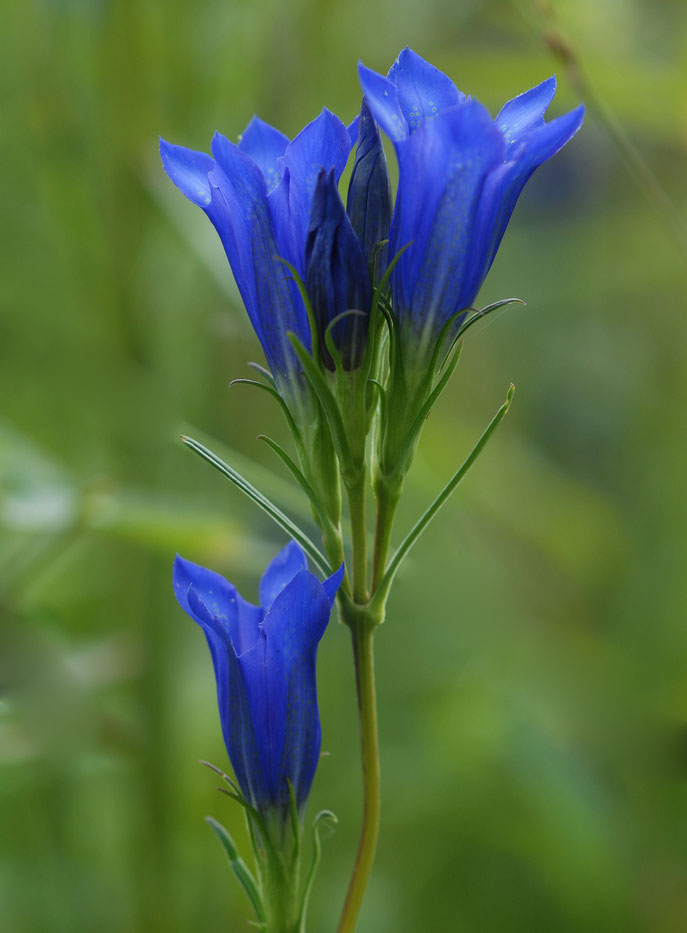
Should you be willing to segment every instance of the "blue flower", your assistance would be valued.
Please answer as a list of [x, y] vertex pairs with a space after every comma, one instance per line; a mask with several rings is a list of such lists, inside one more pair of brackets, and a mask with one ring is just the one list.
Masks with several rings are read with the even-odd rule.
[[386, 78], [360, 64], [359, 71], [363, 91], [373, 116], [394, 144], [399, 168], [399, 182], [389, 241], [389, 257], [408, 245], [393, 272], [391, 284], [394, 313], [398, 319], [406, 352], [406, 363], [417, 368], [424, 367], [446, 323], [459, 312], [471, 306], [491, 266], [520, 192], [536, 168], [555, 154], [578, 130], [585, 114], [583, 105], [547, 123], [543, 116], [555, 93], [555, 78], [551, 78], [505, 104], [494, 121], [482, 104], [462, 94], [448, 77], [406, 47], [393, 64]]
[[303, 301], [287, 270], [277, 257], [292, 263], [301, 279], [305, 277], [305, 244], [316, 183], [321, 167], [332, 171], [338, 181], [359, 131], [357, 118], [349, 129], [332, 113], [326, 109], [292, 140], [255, 116], [236, 145], [217, 132], [212, 140], [212, 156], [160, 140], [162, 164], [174, 184], [208, 215], [221, 238], [240, 293], [275, 379], [287, 395], [294, 390], [300, 368], [287, 336], [292, 331], [309, 350], [311, 346], [310, 331]]
[[175, 558], [173, 581], [177, 600], [186, 613], [200, 625], [206, 635], [214, 666], [221, 723], [225, 743], [241, 792], [262, 814], [278, 814], [285, 819], [289, 810], [289, 780], [293, 786], [299, 811], [307, 800], [320, 753], [321, 733], [317, 703], [315, 670], [317, 646], [327, 626], [335, 596], [343, 577], [344, 566], [322, 583], [307, 570], [306, 555], [296, 543], [291, 542], [276, 556], [263, 575], [260, 586], [260, 606], [251, 605], [222, 576], [179, 557]]

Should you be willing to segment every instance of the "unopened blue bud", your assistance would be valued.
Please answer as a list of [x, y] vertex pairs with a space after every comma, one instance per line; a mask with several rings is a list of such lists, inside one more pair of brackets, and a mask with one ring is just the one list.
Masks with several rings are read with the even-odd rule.
[[375, 261], [377, 280], [382, 276], [386, 264], [387, 248], [378, 245], [388, 239], [392, 210], [392, 195], [386, 159], [379, 130], [365, 99], [363, 97], [358, 126], [358, 139], [354, 165], [348, 189], [347, 212], [359, 240], [368, 263]]
[[331, 366], [333, 362], [324, 342], [324, 335], [331, 322], [344, 312], [353, 310], [364, 313], [346, 315], [332, 326], [331, 333], [334, 345], [341, 357], [343, 367], [348, 370], [357, 368], [362, 361], [367, 338], [371, 291], [367, 261], [340, 197], [334, 172], [322, 169], [319, 174], [315, 188], [305, 251], [306, 259], [305, 284], [318, 325], [325, 362]]

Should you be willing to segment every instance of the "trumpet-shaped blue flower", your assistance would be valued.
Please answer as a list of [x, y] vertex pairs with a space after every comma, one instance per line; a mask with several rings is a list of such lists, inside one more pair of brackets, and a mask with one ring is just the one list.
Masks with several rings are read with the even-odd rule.
[[266, 569], [260, 584], [260, 607], [243, 600], [235, 587], [218, 574], [178, 557], [175, 562], [173, 580], [176, 597], [183, 610], [201, 626], [207, 639], [214, 666], [221, 723], [225, 744], [240, 788], [245, 798], [263, 814], [288, 816], [290, 780], [300, 810], [307, 800], [320, 753], [321, 733], [317, 703], [315, 670], [317, 646], [326, 628], [337, 590], [343, 578], [344, 566], [322, 583], [308, 571], [306, 556], [297, 543], [290, 542]]
[[506, 103], [494, 121], [480, 103], [463, 95], [448, 77], [409, 49], [403, 50], [385, 78], [360, 64], [359, 73], [363, 91], [373, 116], [394, 144], [399, 168], [399, 183], [389, 242], [390, 257], [408, 245], [393, 272], [391, 281], [393, 306], [407, 350], [406, 364], [422, 369], [446, 323], [459, 312], [471, 306], [492, 263], [520, 193], [535, 169], [557, 152], [579, 129], [585, 112], [582, 106], [547, 123], [543, 117], [556, 91], [553, 77]]
[[275, 128], [254, 116], [236, 145], [217, 132], [212, 140], [212, 156], [160, 140], [162, 164], [174, 184], [194, 203], [204, 210], [221, 238], [240, 293], [273, 374], [286, 394], [294, 390], [294, 373], [300, 369], [287, 336], [292, 331], [309, 350], [312, 344], [305, 307], [297, 288], [280, 258], [292, 264], [301, 278], [305, 277], [305, 246], [315, 188], [320, 168], [332, 170], [336, 179], [340, 177], [358, 134], [358, 119], [348, 128], [332, 113], [326, 109], [291, 141]]

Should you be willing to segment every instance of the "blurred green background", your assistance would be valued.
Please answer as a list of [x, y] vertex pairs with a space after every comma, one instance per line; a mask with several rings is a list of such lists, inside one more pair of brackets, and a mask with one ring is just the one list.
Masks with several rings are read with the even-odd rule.
[[[552, 3], [463, 0], [296, 0], [26, 0], [2, 5], [0, 143], [2, 166], [0, 417], [1, 800], [0, 927], [10, 933], [212, 933], [247, 930], [248, 909], [202, 816], [211, 812], [245, 842], [239, 811], [197, 759], [225, 762], [205, 641], [173, 601], [169, 575], [174, 551], [222, 571], [255, 599], [260, 569], [285, 538], [176, 438], [185, 427], [213, 438], [234, 464], [296, 516], [303, 516], [300, 496], [255, 435], [285, 436], [278, 411], [266, 396], [226, 384], [259, 355], [220, 245], [207, 220], [170, 185], [159, 165], [156, 136], [204, 149], [216, 127], [235, 139], [254, 111], [292, 136], [326, 104], [348, 121], [359, 107], [356, 60], [383, 71], [408, 43], [492, 109], [558, 70], [557, 115], [580, 100], [579, 76], [564, 44], [582, 59], [588, 103], [598, 94], [612, 121], [593, 108], [580, 135], [528, 185], [481, 297], [482, 303], [515, 294], [529, 304], [471, 332], [457, 376], [428, 422], [399, 523], [406, 528], [464, 456], [514, 381], [515, 404], [478, 466], [422, 540], [399, 579], [378, 644], [384, 802], [383, 836], [360, 933], [572, 931], [677, 933], [687, 928], [687, 518], [685, 250], [679, 234], [687, 195], [687, 8], [681, 0], [580, 0]], [[326, 848], [310, 914], [314, 933], [333, 932], [357, 841], [360, 802], [355, 709], [347, 632], [333, 623], [322, 645], [319, 672], [325, 750], [310, 808], [334, 808], [341, 822]], [[676, 208], [672, 216], [650, 178], [633, 179], [617, 135], [626, 133]]]

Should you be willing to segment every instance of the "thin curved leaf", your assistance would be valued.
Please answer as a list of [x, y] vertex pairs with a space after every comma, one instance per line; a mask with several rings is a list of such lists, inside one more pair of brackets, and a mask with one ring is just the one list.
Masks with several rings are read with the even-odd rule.
[[254, 487], [241, 475], [203, 445], [189, 437], [181, 435], [183, 443], [212, 465], [227, 478], [249, 498], [263, 510], [280, 527], [298, 543], [322, 572], [328, 574], [330, 570], [327, 560], [318, 548], [305, 532], [301, 529], [265, 496]]

